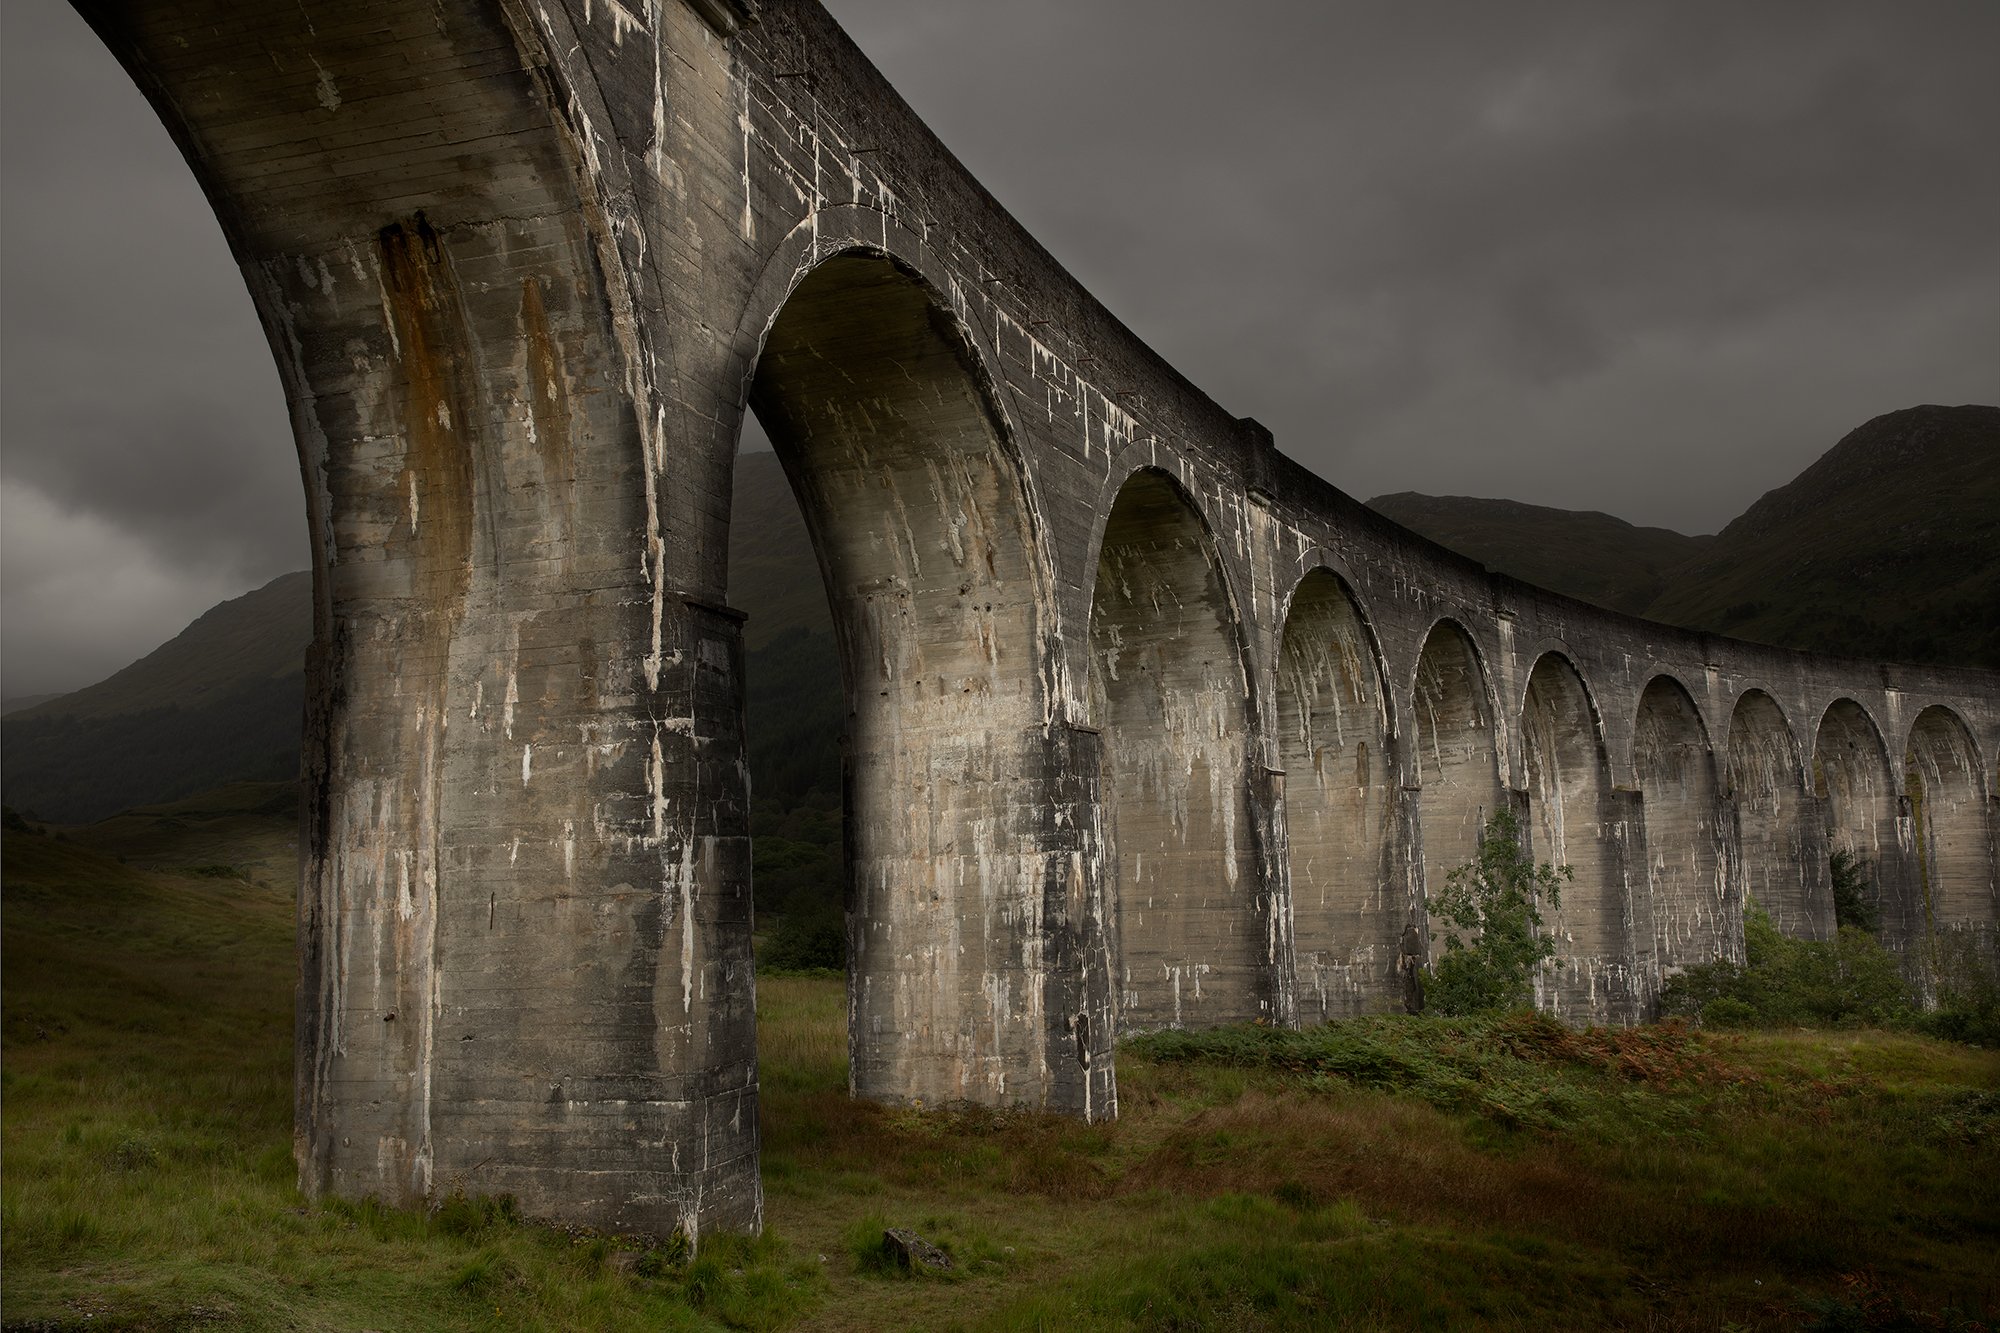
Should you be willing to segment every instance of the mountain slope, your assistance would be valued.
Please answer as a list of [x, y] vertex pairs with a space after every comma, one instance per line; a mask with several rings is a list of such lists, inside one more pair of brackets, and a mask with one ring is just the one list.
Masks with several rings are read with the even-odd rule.
[[0, 786], [9, 805], [66, 823], [96, 820], [132, 805], [174, 800], [233, 780], [272, 781], [296, 777], [303, 708], [303, 656], [311, 635], [311, 578], [304, 572], [282, 576], [259, 589], [211, 608], [165, 645], [101, 682], [5, 717], [1, 723]]
[[1561, 510], [1512, 501], [1403, 492], [1380, 496], [1366, 503], [1377, 512], [1495, 570], [1579, 599], [1632, 614], [1641, 614], [1667, 587], [1672, 571], [1699, 555], [1713, 538], [1693, 537], [1662, 528], [1638, 527], [1605, 513]]
[[2000, 667], [2000, 406], [1926, 406], [1884, 414], [1854, 430], [1792, 482], [1764, 495], [1675, 576], [1645, 613], [1653, 619], [1786, 646], [1872, 658]]

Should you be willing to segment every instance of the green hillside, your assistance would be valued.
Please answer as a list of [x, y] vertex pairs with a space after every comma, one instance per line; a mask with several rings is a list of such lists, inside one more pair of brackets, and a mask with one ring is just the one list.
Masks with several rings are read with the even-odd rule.
[[1673, 571], [1698, 555], [1713, 538], [1687, 536], [1667, 529], [1636, 526], [1605, 513], [1562, 510], [1504, 500], [1400, 492], [1367, 501], [1377, 512], [1501, 573], [1612, 609], [1639, 615], [1665, 590]]

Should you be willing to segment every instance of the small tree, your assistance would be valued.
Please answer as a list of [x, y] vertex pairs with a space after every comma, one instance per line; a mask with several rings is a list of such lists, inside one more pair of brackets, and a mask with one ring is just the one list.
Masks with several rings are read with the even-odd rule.
[[1867, 876], [1865, 865], [1852, 853], [1844, 849], [1834, 851], [1830, 857], [1829, 868], [1836, 923], [1838, 927], [1853, 927], [1872, 935], [1879, 929], [1880, 920], [1873, 887]]
[[1560, 886], [1574, 877], [1569, 865], [1537, 865], [1521, 846], [1519, 821], [1510, 810], [1495, 813], [1482, 831], [1475, 860], [1449, 872], [1445, 888], [1430, 900], [1430, 916], [1451, 926], [1441, 954], [1425, 973], [1425, 1006], [1449, 1015], [1530, 1007], [1534, 974], [1555, 953], [1555, 941], [1542, 933], [1541, 902], [1560, 907]]

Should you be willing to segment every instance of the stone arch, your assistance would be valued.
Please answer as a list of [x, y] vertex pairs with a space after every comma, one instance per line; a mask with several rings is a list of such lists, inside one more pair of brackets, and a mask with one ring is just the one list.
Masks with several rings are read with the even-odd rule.
[[1544, 914], [1557, 939], [1557, 955], [1538, 988], [1542, 1007], [1575, 1021], [1630, 1021], [1639, 1015], [1640, 997], [1633, 946], [1640, 937], [1619, 853], [1624, 821], [1616, 814], [1598, 710], [1581, 675], [1566, 655], [1544, 652], [1531, 673], [1523, 707], [1522, 726], [1532, 850], [1536, 860], [1571, 866], [1573, 880], [1563, 889], [1561, 907]]
[[1427, 893], [1441, 889], [1450, 871], [1474, 859], [1485, 822], [1505, 804], [1492, 704], [1484, 668], [1470, 634], [1455, 620], [1440, 620], [1429, 630], [1419, 654], [1412, 692], [1412, 770], [1419, 789], [1419, 817]]
[[1730, 719], [1725, 781], [1736, 821], [1738, 848], [1736, 880], [1743, 900], [1755, 899], [1782, 933], [1804, 939], [1830, 939], [1835, 929], [1824, 827], [1812, 816], [1797, 741], [1777, 701], [1765, 690], [1748, 689], [1738, 698]]
[[1319, 1021], [1381, 1007], [1396, 991], [1395, 969], [1402, 930], [1409, 920], [1411, 903], [1392, 862], [1396, 783], [1388, 739], [1392, 733], [1378, 652], [1366, 617], [1344, 581], [1326, 568], [1314, 568], [1295, 585], [1283, 623], [1275, 699], [1278, 760], [1283, 779], [1297, 1001], [1300, 1021]]
[[1726, 825], [1709, 736], [1693, 700], [1679, 680], [1665, 674], [1654, 677], [1642, 693], [1634, 722], [1632, 769], [1641, 794], [1648, 876], [1658, 962], [1663, 972], [1724, 958], [1740, 958], [1742, 949], [1741, 909], [1731, 893]]
[[844, 753], [851, 1084], [855, 1094], [885, 1100], [1040, 1100], [1048, 1091], [1017, 1072], [1045, 1061], [1041, 977], [1024, 965], [1033, 952], [1019, 936], [1038, 915], [1042, 889], [1036, 741], [1046, 714], [1042, 657], [1045, 575], [1015, 456], [987, 377], [961, 324], [920, 277], [881, 253], [853, 250], [823, 260], [797, 284], [769, 328], [749, 395], [798, 497], [832, 607], [848, 712]]
[[1208, 530], [1191, 498], [1169, 474], [1150, 468], [1133, 473], [1121, 488], [1105, 522], [1091, 611], [1090, 721], [1102, 730], [1102, 802], [1115, 927], [1119, 1021], [1125, 1031], [1249, 1020], [1271, 1013], [1271, 906], [1259, 878], [1248, 789], [1252, 713], [1240, 622]]
[[1991, 936], [2000, 920], [1989, 841], [1982, 767], [1975, 742], [1961, 718], [1948, 708], [1936, 705], [1924, 709], [1913, 723], [1905, 749], [1905, 793], [1909, 802], [1924, 915], [1932, 932], [1963, 929]]
[[1905, 949], [1917, 939], [1923, 925], [1921, 908], [1898, 831], [1901, 784], [1894, 774], [1880, 731], [1867, 711], [1852, 698], [1839, 698], [1825, 709], [1814, 744], [1813, 773], [1815, 793], [1823, 801], [1829, 850], [1853, 855], [1870, 885], [1874, 905], [1880, 913], [1880, 938], [1892, 948]]

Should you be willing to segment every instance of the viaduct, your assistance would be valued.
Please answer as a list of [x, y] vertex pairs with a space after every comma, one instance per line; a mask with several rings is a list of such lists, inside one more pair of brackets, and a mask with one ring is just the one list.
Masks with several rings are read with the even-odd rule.
[[1832, 931], [1827, 854], [1846, 847], [1869, 864], [1890, 943], [1914, 958], [1943, 931], [1994, 932], [2000, 675], [1821, 658], [1638, 622], [1491, 573], [1385, 521], [1278, 452], [1268, 432], [1212, 402], [1106, 312], [967, 174], [813, 0], [77, 0], [168, 125], [216, 209], [268, 335], [291, 408], [316, 567], [297, 995], [296, 1153], [305, 1190], [410, 1203], [452, 1191], [511, 1192], [535, 1215], [653, 1234], [761, 1224], [741, 615], [727, 604], [731, 468], [746, 410], [763, 420], [803, 506], [838, 628], [847, 700], [851, 1082], [858, 1097], [1117, 1113], [1116, 1037], [1163, 1024], [1304, 1023], [1397, 1005], [1399, 943], [1491, 811], [1517, 809], [1539, 857], [1575, 867], [1540, 1004], [1579, 1023], [1640, 1020], [1674, 968], [1741, 952], [1746, 897], [1802, 937]]

